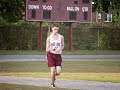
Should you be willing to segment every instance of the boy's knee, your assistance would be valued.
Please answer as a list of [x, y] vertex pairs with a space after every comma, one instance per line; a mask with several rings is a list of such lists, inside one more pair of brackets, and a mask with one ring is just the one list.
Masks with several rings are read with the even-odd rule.
[[56, 74], [56, 75], [60, 75], [60, 72], [59, 72], [57, 73]]
[[56, 75], [60, 75], [61, 71], [61, 66], [57, 66], [56, 69]]

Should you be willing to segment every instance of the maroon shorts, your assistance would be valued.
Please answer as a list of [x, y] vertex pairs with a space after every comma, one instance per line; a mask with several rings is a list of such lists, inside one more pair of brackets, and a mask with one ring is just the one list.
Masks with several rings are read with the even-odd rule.
[[61, 54], [54, 54], [49, 52], [47, 55], [48, 65], [48, 67], [59, 66], [61, 66], [62, 61]]

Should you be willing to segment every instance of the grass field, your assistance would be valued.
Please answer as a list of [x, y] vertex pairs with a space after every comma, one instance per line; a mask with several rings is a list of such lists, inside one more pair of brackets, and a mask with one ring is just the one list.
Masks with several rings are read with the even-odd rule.
[[0, 90], [73, 90], [71, 89], [56, 88], [54, 89], [52, 88], [44, 87], [34, 86], [28, 85], [24, 85], [10, 84], [0, 84]]
[[[72, 55], [70, 54], [79, 55], [114, 55], [112, 54], [117, 55], [119, 55], [120, 53], [119, 49], [118, 51], [106, 50], [75, 50], [73, 51], [69, 52], [71, 51], [63, 51], [63, 54], [67, 54]], [[37, 50], [20, 50], [22, 51], [18, 50], [0, 50], [0, 55], [38, 55], [42, 54], [43, 55], [47, 53], [44, 51], [40, 52]]]
[[[63, 63], [62, 74], [57, 78], [61, 79], [65, 79], [82, 80], [92, 80], [108, 82], [120, 82], [120, 61], [64, 61]], [[39, 62], [0, 62], [0, 75], [3, 76], [17, 76], [32, 77], [49, 78], [50, 78], [50, 72], [49, 74], [50, 69], [47, 67], [47, 63], [43, 61]]]

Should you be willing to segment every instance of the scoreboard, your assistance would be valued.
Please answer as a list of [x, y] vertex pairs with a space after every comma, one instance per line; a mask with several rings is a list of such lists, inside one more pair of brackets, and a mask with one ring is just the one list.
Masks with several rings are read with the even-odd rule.
[[87, 23], [91, 23], [92, 21], [92, 0], [26, 0], [26, 20], [29, 21], [33, 21], [50, 22], [76, 22]]

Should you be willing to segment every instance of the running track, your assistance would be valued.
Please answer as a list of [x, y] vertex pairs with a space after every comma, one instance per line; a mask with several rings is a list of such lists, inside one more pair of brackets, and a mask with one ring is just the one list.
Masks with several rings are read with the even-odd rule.
[[[74, 61], [72, 60], [76, 61], [74, 60], [81, 61], [120, 61], [120, 55], [62, 55], [63, 61]], [[46, 55], [0, 55], [0, 62], [6, 62], [11, 61], [9, 62], [16, 61], [46, 61]]]

